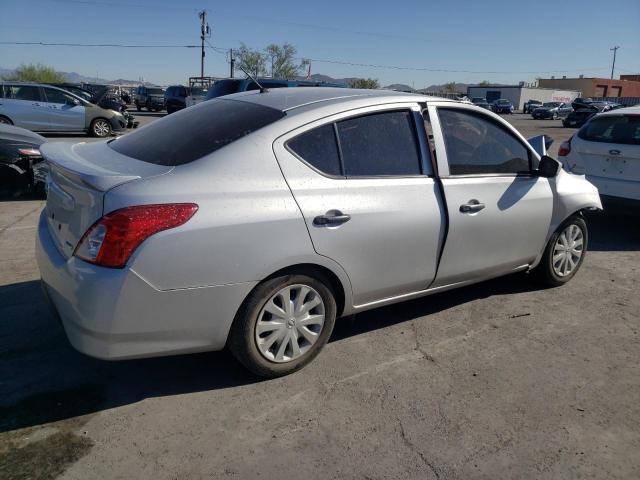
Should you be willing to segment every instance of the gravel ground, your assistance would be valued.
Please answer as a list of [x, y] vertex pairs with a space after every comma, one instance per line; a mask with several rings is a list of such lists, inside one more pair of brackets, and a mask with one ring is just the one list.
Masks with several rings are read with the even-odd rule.
[[[97, 361], [74, 352], [41, 298], [33, 249], [36, 221], [44, 202], [27, 198], [0, 203], [0, 478], [129, 479], [294, 478], [351, 479], [640, 478], [640, 284], [640, 221], [613, 211], [590, 216], [591, 246], [581, 271], [567, 286], [542, 290], [521, 274], [341, 319], [326, 350], [306, 369], [286, 378], [262, 382], [248, 374], [225, 352], [114, 363]], [[560, 121], [534, 121], [520, 114], [508, 118], [527, 136], [547, 132], [559, 142], [574, 131], [558, 127]]]

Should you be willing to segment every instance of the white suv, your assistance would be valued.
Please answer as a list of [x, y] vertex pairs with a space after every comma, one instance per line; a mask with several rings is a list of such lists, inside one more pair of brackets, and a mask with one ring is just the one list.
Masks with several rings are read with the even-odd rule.
[[630, 201], [640, 203], [640, 105], [606, 112], [595, 116], [586, 124], [568, 141], [561, 145], [558, 154], [565, 170], [578, 174], [584, 174], [588, 180], [598, 188], [600, 195], [606, 199]]

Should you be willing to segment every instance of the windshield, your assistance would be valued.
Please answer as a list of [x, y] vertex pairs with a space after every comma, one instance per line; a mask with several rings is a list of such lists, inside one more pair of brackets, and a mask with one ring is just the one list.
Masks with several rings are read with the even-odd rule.
[[279, 110], [252, 103], [232, 100], [217, 99], [212, 101], [204, 102], [153, 122], [142, 128], [109, 142], [109, 146], [114, 150], [124, 155], [153, 164], [171, 166], [182, 165], [203, 157], [259, 129], [284, 117], [285, 113]]
[[213, 86], [209, 88], [207, 95], [207, 100], [212, 98], [216, 98], [222, 96], [227, 95], [238, 92], [241, 82], [241, 80], [221, 80], [216, 82], [215, 82]]
[[475, 103], [484, 103], [487, 101], [484, 98], [480, 97], [474, 97], [473, 99], [472, 97], [472, 102]]
[[548, 102], [543, 104], [544, 107], [553, 108], [557, 107], [561, 104], [558, 102]]
[[148, 88], [147, 90], [148, 94], [164, 94], [164, 91], [160, 88]]
[[505, 99], [500, 99], [502, 100], [497, 100], [496, 103], [499, 104], [507, 104], [511, 103], [509, 101]]

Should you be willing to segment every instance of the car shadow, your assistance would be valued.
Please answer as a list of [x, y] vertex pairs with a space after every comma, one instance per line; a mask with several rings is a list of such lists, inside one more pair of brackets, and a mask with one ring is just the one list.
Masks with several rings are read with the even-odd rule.
[[[62, 420], [134, 403], [147, 398], [242, 387], [262, 380], [247, 372], [227, 351], [115, 362], [97, 360], [78, 353], [69, 344], [62, 327], [54, 318], [43, 298], [38, 280], [0, 286], [0, 432]], [[527, 274], [517, 274], [423, 298], [384, 307], [339, 320], [330, 341], [335, 342], [443, 311], [482, 298], [533, 291], [540, 288]], [[640, 233], [638, 223], [621, 217], [594, 213], [588, 215], [591, 251], [640, 251]]]

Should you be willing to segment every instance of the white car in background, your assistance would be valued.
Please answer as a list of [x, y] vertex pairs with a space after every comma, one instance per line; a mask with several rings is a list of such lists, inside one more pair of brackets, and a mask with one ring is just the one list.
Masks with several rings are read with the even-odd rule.
[[207, 90], [199, 87], [190, 87], [188, 96], [185, 98], [185, 102], [186, 108], [200, 103], [206, 99]]
[[588, 180], [597, 187], [601, 196], [605, 200], [621, 201], [640, 205], [640, 106], [617, 109], [599, 114], [586, 123], [571, 139], [560, 146], [558, 155], [565, 169], [575, 174], [585, 175]]

